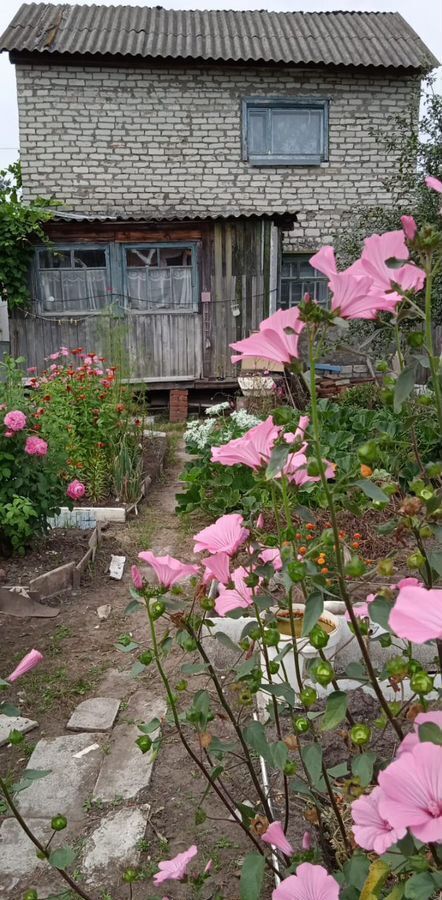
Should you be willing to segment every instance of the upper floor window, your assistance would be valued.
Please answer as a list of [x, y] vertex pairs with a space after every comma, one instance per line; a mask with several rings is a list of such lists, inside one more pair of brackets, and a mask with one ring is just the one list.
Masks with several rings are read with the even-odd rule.
[[37, 295], [42, 311], [48, 314], [55, 313], [67, 314], [82, 311], [96, 311], [106, 306], [109, 301], [109, 294], [111, 287], [107, 248], [78, 245], [76, 248], [54, 247], [37, 251]]
[[196, 250], [195, 245], [174, 244], [146, 245], [125, 247], [125, 261], [128, 297], [131, 307], [148, 310], [165, 310], [170, 309], [191, 310], [197, 305]]
[[243, 101], [243, 158], [255, 166], [270, 165], [318, 165], [328, 159], [328, 101], [324, 99], [249, 98]]
[[282, 260], [280, 286], [280, 292], [278, 308], [287, 309], [298, 305], [306, 293], [313, 299], [319, 303], [325, 305], [328, 299], [328, 280], [324, 275], [310, 265], [309, 260], [310, 255], [292, 254], [284, 254]]

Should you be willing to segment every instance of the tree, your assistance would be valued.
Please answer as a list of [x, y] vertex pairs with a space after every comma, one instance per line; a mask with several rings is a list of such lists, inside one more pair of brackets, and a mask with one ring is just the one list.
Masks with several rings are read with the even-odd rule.
[[34, 244], [36, 239], [47, 243], [47, 237], [42, 226], [53, 217], [53, 209], [59, 205], [56, 201], [38, 197], [27, 205], [23, 201], [21, 195], [22, 180], [20, 162], [16, 162], [0, 172], [0, 297], [8, 302], [9, 309], [25, 306], [29, 301], [29, 270], [34, 250]]

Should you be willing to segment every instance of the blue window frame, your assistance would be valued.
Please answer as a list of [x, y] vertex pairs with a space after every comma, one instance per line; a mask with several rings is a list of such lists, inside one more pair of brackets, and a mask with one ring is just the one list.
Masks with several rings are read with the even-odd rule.
[[246, 98], [243, 102], [243, 159], [255, 166], [274, 165], [284, 165], [317, 166], [328, 159], [328, 135], [329, 103], [328, 99], [292, 98], [256, 98]]
[[277, 306], [281, 309], [288, 309], [298, 305], [307, 292], [318, 304], [326, 306], [328, 302], [328, 278], [310, 265], [309, 259], [312, 254], [284, 254], [282, 258], [280, 281], [280, 288]]
[[34, 274], [35, 278], [35, 294], [40, 313], [48, 315], [68, 316], [75, 312], [93, 313], [107, 307], [111, 298], [112, 286], [108, 245], [83, 243], [49, 245], [36, 250]]
[[124, 279], [129, 307], [135, 310], [154, 312], [168, 311], [193, 312], [198, 309], [198, 245], [194, 242], [180, 242], [172, 243], [162, 242], [157, 244], [147, 243], [125, 244], [123, 248], [123, 257]]

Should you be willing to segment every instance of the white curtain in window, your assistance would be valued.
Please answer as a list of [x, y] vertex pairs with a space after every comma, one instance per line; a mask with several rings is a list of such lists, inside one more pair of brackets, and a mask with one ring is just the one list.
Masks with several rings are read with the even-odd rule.
[[127, 272], [129, 292], [131, 305], [141, 309], [162, 309], [185, 308], [190, 309], [192, 305], [192, 271], [190, 267], [178, 267], [150, 268], [145, 267], [141, 269], [128, 268]]
[[80, 311], [95, 311], [105, 307], [109, 299], [108, 287], [105, 269], [89, 269], [85, 268], [80, 270], [63, 269], [59, 270], [40, 270], [39, 274], [42, 295], [41, 299], [44, 312], [51, 313], [76, 313]]

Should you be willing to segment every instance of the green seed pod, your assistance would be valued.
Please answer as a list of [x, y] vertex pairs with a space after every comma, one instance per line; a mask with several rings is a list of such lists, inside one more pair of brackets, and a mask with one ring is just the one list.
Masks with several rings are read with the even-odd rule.
[[123, 882], [128, 883], [133, 883], [137, 880], [138, 876], [138, 871], [132, 868], [127, 868], [129, 869], [126, 869], [122, 876], [122, 878]]
[[422, 672], [417, 672], [411, 677], [410, 682], [410, 686], [413, 692], [423, 695], [429, 693], [433, 690], [434, 686], [433, 680], [427, 672], [421, 671]]
[[280, 640], [280, 634], [277, 628], [269, 628], [264, 632], [263, 641], [266, 646], [271, 647], [276, 647]]
[[408, 557], [406, 562], [408, 567], [411, 569], [418, 569], [422, 567], [425, 562], [425, 559], [423, 555], [420, 551], [416, 551]]
[[366, 744], [370, 741], [371, 735], [371, 730], [369, 726], [364, 724], [358, 724], [353, 726], [350, 732], [350, 736], [353, 743], [357, 746], [362, 746]]
[[322, 686], [327, 686], [331, 682], [334, 677], [334, 672], [333, 668], [329, 662], [321, 660], [316, 662], [312, 668], [312, 673], [316, 681]]
[[382, 648], [386, 648], [390, 647], [392, 643], [392, 639], [390, 634], [387, 633], [380, 635], [379, 642]]
[[140, 735], [135, 742], [138, 746], [142, 753], [144, 754], [150, 750], [152, 746], [152, 741], [148, 735]]
[[214, 609], [215, 607], [215, 600], [211, 598], [207, 597], [205, 597], [201, 599], [200, 604], [202, 609], [206, 611], [210, 611]]
[[318, 698], [317, 691], [312, 687], [308, 686], [302, 689], [300, 694], [300, 698], [302, 703], [305, 707], [309, 707], [313, 705], [317, 702]]
[[362, 463], [367, 464], [374, 462], [378, 456], [378, 445], [376, 441], [370, 440], [365, 443], [358, 448], [358, 455], [359, 459]]
[[188, 682], [184, 679], [181, 679], [175, 686], [175, 690], [179, 692], [182, 692], [186, 690], [188, 686]]
[[322, 649], [326, 647], [329, 641], [329, 634], [317, 623], [312, 629], [309, 634], [309, 641], [312, 646], [316, 649]]
[[297, 765], [293, 761], [289, 760], [284, 764], [283, 771], [286, 776], [291, 776], [295, 774], [297, 770]]
[[269, 671], [271, 675], [277, 674], [280, 668], [280, 664], [278, 662], [274, 661], [270, 661], [269, 664]]
[[166, 603], [162, 600], [157, 600], [152, 604], [150, 608], [150, 612], [151, 616], [154, 621], [158, 620], [164, 613], [166, 609]]
[[23, 896], [23, 900], [38, 900], [38, 895], [36, 890], [34, 889], [29, 889]]
[[53, 817], [51, 821], [51, 828], [55, 831], [60, 831], [67, 827], [67, 820], [65, 816], [61, 815], [56, 815], [58, 816]]
[[393, 574], [394, 570], [394, 564], [393, 559], [387, 558], [380, 561], [377, 566], [377, 573], [384, 577], [389, 577]]
[[345, 570], [346, 574], [352, 577], [359, 577], [363, 575], [366, 571], [366, 567], [362, 560], [358, 556], [354, 555], [346, 565]]
[[395, 656], [388, 660], [386, 666], [387, 672], [390, 677], [399, 678], [405, 677], [408, 671], [408, 661], [402, 656]]
[[144, 651], [139, 655], [138, 660], [142, 665], [146, 666], [150, 665], [154, 658], [154, 654], [153, 654], [152, 650], [147, 650], [145, 651]]
[[295, 729], [298, 733], [302, 734], [308, 731], [310, 727], [310, 722], [306, 716], [297, 718], [294, 724]]

